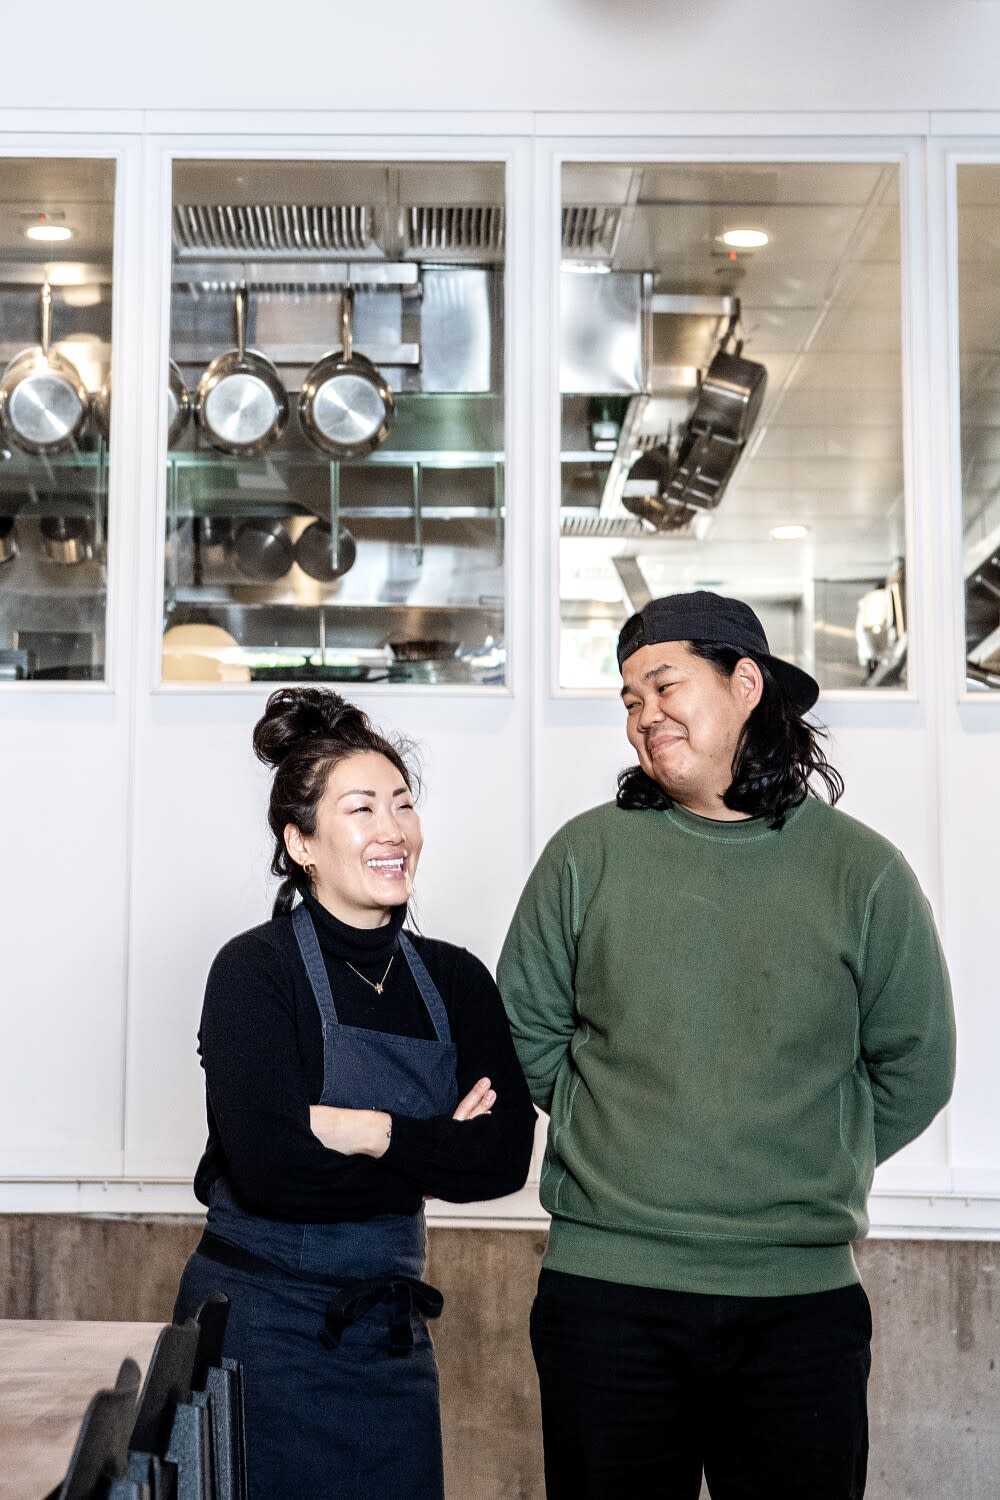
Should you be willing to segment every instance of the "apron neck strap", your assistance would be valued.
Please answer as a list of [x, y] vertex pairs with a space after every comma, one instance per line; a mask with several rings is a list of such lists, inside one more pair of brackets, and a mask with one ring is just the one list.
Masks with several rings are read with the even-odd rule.
[[403, 954], [426, 1007], [439, 1042], [447, 1044], [452, 1040], [446, 1008], [438, 990], [415, 948], [405, 933], [400, 932], [398, 941]]
[[[311, 915], [304, 904], [299, 904], [292, 913], [292, 923], [298, 946], [321, 1017], [325, 1044], [328, 1027], [338, 1025], [339, 1021], [324, 959]], [[447, 1045], [452, 1039], [446, 1008], [439, 992], [424, 963], [406, 935], [400, 931], [398, 940], [400, 949], [409, 968], [428, 1013], [438, 1041]]]
[[315, 999], [321, 1015], [323, 1034], [325, 1045], [328, 1027], [339, 1023], [327, 972], [313, 921], [305, 904], [299, 904], [292, 913], [292, 923], [299, 949]]

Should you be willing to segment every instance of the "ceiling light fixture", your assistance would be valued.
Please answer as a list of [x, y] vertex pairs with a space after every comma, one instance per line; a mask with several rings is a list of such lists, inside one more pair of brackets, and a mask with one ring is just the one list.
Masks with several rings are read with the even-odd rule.
[[802, 524], [786, 524], [773, 527], [770, 533], [772, 539], [779, 541], [787, 541], [800, 540], [807, 536], [810, 528]]
[[769, 243], [769, 237], [767, 233], [761, 230], [749, 228], [738, 228], [724, 232], [721, 237], [724, 244], [735, 249], [754, 249], [763, 247]]
[[58, 225], [44, 221], [30, 225], [25, 231], [26, 237], [33, 240], [49, 242], [64, 241], [72, 238], [73, 230], [63, 225]]

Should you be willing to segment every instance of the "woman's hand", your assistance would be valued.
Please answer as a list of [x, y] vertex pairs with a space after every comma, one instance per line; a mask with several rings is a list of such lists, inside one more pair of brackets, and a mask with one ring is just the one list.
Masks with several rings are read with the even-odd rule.
[[[364, 1155], [378, 1159], [387, 1151], [391, 1132], [391, 1116], [386, 1112], [315, 1105], [310, 1107], [310, 1128], [325, 1147], [344, 1155]], [[459, 1121], [468, 1121], [491, 1113], [496, 1096], [488, 1077], [479, 1080], [457, 1106], [451, 1118]]]
[[387, 1150], [391, 1133], [391, 1116], [386, 1112], [315, 1105], [310, 1107], [310, 1128], [324, 1146], [345, 1155], [359, 1154], [379, 1159]]
[[490, 1114], [497, 1097], [488, 1077], [480, 1079], [458, 1105], [453, 1114], [452, 1118], [458, 1121], [466, 1121]]

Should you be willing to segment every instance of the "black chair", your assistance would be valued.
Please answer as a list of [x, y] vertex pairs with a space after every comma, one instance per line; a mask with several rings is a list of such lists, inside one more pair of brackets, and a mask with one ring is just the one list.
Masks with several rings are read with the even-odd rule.
[[[199, 1328], [192, 1319], [185, 1324], [167, 1326], [161, 1329], [147, 1370], [129, 1443], [128, 1477], [149, 1486], [153, 1500], [176, 1500], [181, 1482], [187, 1477], [168, 1456], [178, 1412], [191, 1401], [192, 1378], [199, 1342]], [[184, 1463], [200, 1475], [207, 1462], [207, 1454], [184, 1447]]]
[[193, 1382], [195, 1390], [191, 1400], [208, 1411], [212, 1446], [213, 1500], [246, 1500], [246, 1454], [242, 1371], [239, 1362], [222, 1354], [229, 1309], [228, 1297], [217, 1292], [199, 1308], [196, 1319], [200, 1332]]
[[139, 1367], [130, 1357], [121, 1363], [113, 1390], [99, 1390], [90, 1401], [83, 1418], [75, 1447], [64, 1480], [47, 1496], [45, 1500], [150, 1500], [150, 1492], [145, 1484], [131, 1480], [127, 1475], [129, 1437], [133, 1426], [140, 1376]]
[[224, 1338], [228, 1320], [229, 1300], [224, 1293], [216, 1292], [199, 1307], [194, 1319], [198, 1329], [198, 1343], [192, 1383], [194, 1389], [201, 1390], [205, 1388], [207, 1372], [210, 1368], [222, 1366]]

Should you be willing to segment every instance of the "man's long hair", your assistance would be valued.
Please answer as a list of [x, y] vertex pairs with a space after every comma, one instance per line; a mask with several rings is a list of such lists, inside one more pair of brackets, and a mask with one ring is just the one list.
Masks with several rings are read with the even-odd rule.
[[[765, 665], [758, 662], [763, 678], [763, 695], [745, 723], [734, 755], [731, 784], [723, 797], [724, 805], [732, 810], [767, 819], [771, 827], [781, 829], [789, 813], [810, 795], [819, 795], [812, 783], [814, 778], [823, 784], [830, 803], [835, 804], [845, 791], [842, 777], [829, 763], [819, 742], [825, 731], [806, 722]], [[617, 806], [629, 810], [664, 810], [673, 804], [668, 793], [636, 764], [622, 771], [618, 777]], [[715, 642], [688, 642], [690, 652], [710, 662], [722, 677], [729, 678], [746, 653]]]

